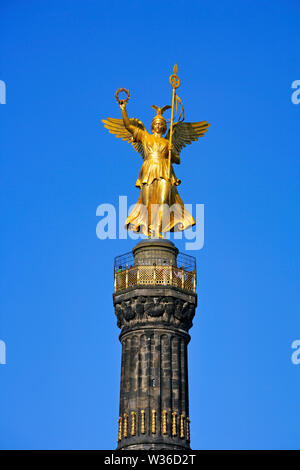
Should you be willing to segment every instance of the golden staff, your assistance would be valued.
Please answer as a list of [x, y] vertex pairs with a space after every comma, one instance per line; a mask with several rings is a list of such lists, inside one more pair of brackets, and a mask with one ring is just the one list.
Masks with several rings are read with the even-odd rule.
[[[177, 64], [175, 64], [173, 70], [174, 74], [171, 75], [169, 80], [173, 90], [172, 91], [172, 104], [171, 115], [170, 130], [169, 145], [168, 166], [168, 174], [170, 185], [171, 183], [170, 175], [171, 167], [171, 163], [172, 145], [173, 123], [174, 115], [175, 95], [176, 95], [175, 91], [180, 85], [180, 80], [178, 76], [177, 77], [178, 68]], [[170, 188], [170, 194], [171, 192], [171, 186]]]

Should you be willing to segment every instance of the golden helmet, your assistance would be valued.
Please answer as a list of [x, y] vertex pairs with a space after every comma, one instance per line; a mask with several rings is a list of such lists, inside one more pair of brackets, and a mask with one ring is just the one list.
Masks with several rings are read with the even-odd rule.
[[166, 121], [162, 114], [166, 111], [166, 110], [171, 108], [171, 106], [167, 105], [162, 108], [159, 107], [153, 104], [152, 109], [153, 107], [156, 111], [157, 115], [153, 118], [151, 128], [153, 124], [157, 122], [161, 122], [164, 124], [165, 130], [167, 127]]

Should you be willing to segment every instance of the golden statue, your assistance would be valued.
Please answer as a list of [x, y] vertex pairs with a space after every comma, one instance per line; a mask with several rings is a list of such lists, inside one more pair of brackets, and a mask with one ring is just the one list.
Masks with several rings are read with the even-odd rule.
[[[172, 107], [167, 105], [162, 108], [155, 105], [151, 106], [156, 110], [157, 115], [153, 118], [151, 126], [152, 134], [148, 133], [141, 121], [135, 118], [129, 118], [126, 109], [126, 104], [130, 96], [128, 90], [122, 88], [116, 91], [116, 97], [122, 112], [122, 119], [108, 118], [102, 121], [107, 129], [117, 137], [132, 144], [135, 150], [142, 155], [144, 161], [135, 185], [140, 189], [139, 200], [125, 222], [125, 227], [129, 230], [142, 233], [153, 238], [162, 238], [162, 232], [183, 230], [196, 224], [192, 215], [186, 210], [177, 190], [177, 186], [182, 182], [176, 177], [172, 163], [180, 164], [180, 153], [183, 147], [197, 140], [207, 132], [209, 125], [206, 121], [191, 123], [183, 122], [184, 118], [183, 106], [177, 122], [173, 124], [175, 105], [177, 111], [177, 103], [182, 104], [180, 99], [175, 92], [180, 83], [177, 73], [177, 65], [174, 65], [174, 74], [169, 78], [173, 89], [172, 98]], [[166, 110], [171, 108], [171, 117], [170, 128], [167, 134], [163, 137], [167, 130], [167, 124], [163, 114]], [[124, 92], [128, 95], [126, 99], [119, 99], [119, 92]]]

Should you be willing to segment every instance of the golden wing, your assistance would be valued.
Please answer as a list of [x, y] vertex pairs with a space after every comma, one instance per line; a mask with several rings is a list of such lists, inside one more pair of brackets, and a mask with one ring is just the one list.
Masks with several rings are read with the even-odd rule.
[[[132, 144], [132, 145], [137, 152], [140, 153], [143, 158], [145, 157], [144, 152], [143, 146], [141, 142], [135, 142], [132, 135], [125, 127], [122, 119], [112, 118], [107, 118], [106, 120], [102, 120], [104, 127], [108, 129], [110, 133], [115, 134], [119, 138]], [[135, 118], [130, 118], [130, 124], [142, 130], [145, 130], [143, 123], [139, 120]]]
[[[206, 133], [210, 124], [205, 121], [191, 123], [185, 122], [180, 121], [175, 124], [173, 128], [173, 132], [172, 141], [174, 151], [179, 155], [183, 147], [190, 144], [194, 141], [196, 141]], [[165, 137], [165, 139], [169, 140], [170, 134], [170, 129]]]

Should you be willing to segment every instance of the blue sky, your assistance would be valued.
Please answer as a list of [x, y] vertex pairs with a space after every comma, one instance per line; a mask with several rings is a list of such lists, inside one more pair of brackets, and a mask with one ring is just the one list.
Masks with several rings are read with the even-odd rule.
[[96, 207], [103, 203], [117, 204], [119, 195], [127, 195], [130, 205], [136, 201], [139, 192], [134, 186], [142, 160], [130, 146], [107, 133], [100, 119], [121, 116], [113, 95], [118, 87], [130, 88], [131, 96], [127, 112], [149, 126], [153, 115], [152, 104], [170, 104], [171, 92], [168, 78], [176, 61], [182, 83], [178, 92], [184, 103], [187, 121], [208, 120], [212, 125], [204, 138], [184, 150], [176, 175], [183, 181], [179, 191], [185, 202], [205, 204], [205, 244], [202, 250], [191, 253], [197, 257], [199, 299], [189, 350], [191, 433], [193, 449], [299, 449], [299, 405], [300, 365], [291, 364], [292, 342], [300, 338], [299, 239], [300, 106], [291, 102], [291, 83], [300, 78], [300, 7], [297, 1], [181, 1], [156, 3], [137, 1], [57, 1], [1, 1], [0, 30], [1, 44], [0, 77], [7, 85], [7, 104], [0, 105], [1, 203], [0, 339], [7, 345], [7, 365], [0, 365], [0, 446], [4, 449], [112, 449], [116, 446], [121, 351], [112, 303], [114, 256], [131, 250], [134, 240], [99, 240], [96, 236]]

